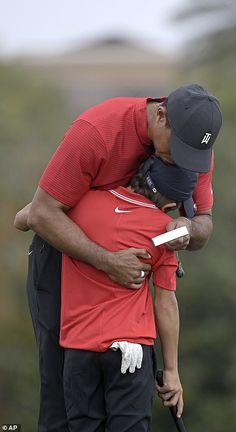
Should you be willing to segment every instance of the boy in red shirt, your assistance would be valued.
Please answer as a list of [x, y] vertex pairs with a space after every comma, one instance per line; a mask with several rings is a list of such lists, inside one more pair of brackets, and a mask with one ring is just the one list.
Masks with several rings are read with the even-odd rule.
[[[156, 324], [154, 314], [148, 274], [140, 290], [128, 290], [114, 282], [105, 273], [85, 263], [63, 255], [61, 326], [60, 343], [65, 349], [64, 387], [68, 421], [70, 432], [82, 430], [91, 432], [109, 430], [113, 432], [132, 432], [150, 431], [150, 423], [155, 377], [153, 346], [156, 335], [156, 325], [161, 340], [164, 366], [164, 389], [159, 389], [161, 396], [167, 405], [177, 405], [178, 416], [182, 414], [183, 406], [182, 389], [178, 375], [177, 360], [178, 334], [179, 321], [177, 304], [175, 296], [177, 263], [175, 252], [171, 251], [164, 245], [156, 248], [152, 242], [153, 237], [166, 231], [166, 225], [171, 219], [165, 212], [176, 207], [178, 202], [182, 202], [188, 217], [194, 217], [194, 205], [191, 197], [197, 181], [197, 174], [177, 167], [164, 164], [159, 158], [153, 156], [146, 161], [132, 180], [128, 188], [120, 187], [107, 191], [89, 191], [70, 212], [70, 218], [81, 227], [87, 236], [108, 250], [116, 251], [131, 247], [146, 249], [151, 257], [151, 268], [154, 282]], [[119, 341], [139, 345], [143, 353], [142, 367], [133, 373], [120, 374], [121, 352], [108, 349], [114, 344], [119, 347]]]

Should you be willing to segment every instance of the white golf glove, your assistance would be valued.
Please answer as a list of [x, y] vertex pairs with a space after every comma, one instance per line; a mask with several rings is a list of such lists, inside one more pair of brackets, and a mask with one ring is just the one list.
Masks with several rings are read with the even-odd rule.
[[123, 341], [119, 342], [115, 342], [109, 347], [114, 350], [120, 349], [122, 354], [121, 371], [122, 374], [125, 374], [128, 369], [130, 373], [135, 373], [135, 368], [140, 369], [142, 365], [143, 353], [142, 347], [140, 344], [125, 342], [127, 341]]

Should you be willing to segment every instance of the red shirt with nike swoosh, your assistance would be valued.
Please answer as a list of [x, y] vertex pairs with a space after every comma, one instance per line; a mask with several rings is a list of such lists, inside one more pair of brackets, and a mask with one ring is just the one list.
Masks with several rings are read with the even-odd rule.
[[[90, 188], [107, 190], [118, 186], [127, 186], [131, 178], [136, 172], [141, 162], [145, 160], [154, 150], [147, 132], [147, 120], [146, 111], [147, 101], [152, 98], [113, 98], [105, 101], [89, 109], [83, 113], [75, 120], [67, 131], [60, 145], [47, 166], [39, 182], [39, 186], [56, 199], [66, 205], [73, 207]], [[211, 184], [213, 167], [213, 161], [210, 173], [201, 173], [194, 193], [194, 198], [197, 210], [202, 212], [211, 208], [213, 204], [213, 197]], [[165, 98], [156, 99], [162, 102]]]
[[[149, 345], [153, 345], [156, 335], [153, 307], [148, 278], [139, 290], [133, 290], [125, 288], [115, 283], [104, 273], [87, 264], [63, 255], [62, 266], [62, 290], [60, 343], [63, 347], [82, 349], [101, 352], [106, 350], [114, 341], [121, 340]], [[117, 189], [108, 191], [89, 191], [69, 213], [70, 218], [81, 227], [87, 236], [108, 250], [117, 251], [131, 247], [140, 248], [145, 248], [151, 256], [151, 261], [154, 284], [168, 290], [176, 290], [176, 277], [177, 261], [175, 252], [168, 250], [165, 245], [154, 247], [151, 238], [166, 231], [165, 226], [172, 219], [160, 210], [148, 199], [123, 187], [118, 187]]]

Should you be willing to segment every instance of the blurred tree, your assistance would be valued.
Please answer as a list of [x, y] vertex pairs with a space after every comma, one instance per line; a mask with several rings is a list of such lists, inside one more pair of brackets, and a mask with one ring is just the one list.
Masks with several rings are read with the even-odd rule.
[[0, 344], [1, 348], [0, 363], [0, 415], [1, 423], [21, 423], [23, 432], [30, 432], [36, 430], [38, 405], [37, 362], [36, 348], [26, 300], [25, 287], [28, 245], [33, 233], [23, 234], [16, 231], [13, 226], [14, 214], [31, 199], [37, 184], [38, 179], [43, 167], [58, 144], [58, 141], [69, 122], [67, 108], [63, 95], [53, 86], [34, 78], [31, 74], [17, 64], [0, 64], [0, 162], [1, 178], [0, 189], [2, 202], [0, 215], [1, 221], [1, 239], [0, 262], [1, 285], [0, 320]]
[[198, 0], [197, 2], [193, 0], [189, 0], [179, 11], [174, 17], [174, 20], [179, 24], [184, 25], [191, 30], [189, 32], [192, 40], [188, 41], [188, 53], [194, 52], [194, 60], [210, 64], [214, 61], [224, 61], [229, 58], [232, 62], [232, 54], [235, 58], [236, 34], [236, 4], [235, 0]]
[[[178, 84], [189, 82], [199, 82], [219, 97], [223, 112], [223, 127], [215, 146], [215, 166], [213, 184], [215, 202], [213, 210], [214, 231], [209, 243], [204, 249], [196, 252], [184, 252], [180, 253], [186, 274], [184, 278], [178, 281], [177, 297], [179, 302], [181, 325], [179, 365], [180, 374], [184, 388], [185, 404], [184, 417], [187, 429], [196, 432], [201, 430], [221, 432], [227, 427], [230, 431], [236, 430], [236, 414], [234, 408], [236, 404], [236, 377], [235, 373], [236, 355], [235, 335], [236, 299], [236, 279], [235, 266], [236, 260], [235, 237], [236, 231], [235, 227], [236, 213], [235, 205], [236, 199], [236, 190], [234, 183], [236, 156], [236, 150], [234, 141], [236, 108], [235, 103], [235, 87], [231, 79], [227, 79], [231, 70], [231, 63], [229, 57], [229, 69], [225, 71], [214, 63], [201, 64], [194, 58], [195, 52], [188, 44], [189, 60], [187, 65], [183, 61], [178, 80]], [[175, 429], [168, 413], [156, 400], [153, 411], [153, 432], [160, 431], [170, 432]], [[157, 342], [157, 353], [160, 360], [159, 346]]]
[[195, 432], [199, 430], [212, 430], [222, 432], [225, 428], [236, 431], [236, 415], [234, 407], [236, 406], [236, 381], [235, 370], [236, 358], [235, 335], [236, 300], [235, 290], [236, 282], [235, 268], [236, 258], [235, 240], [236, 200], [236, 190], [234, 186], [236, 159], [235, 137], [236, 95], [235, 81], [236, 65], [235, 49], [236, 43], [236, 2], [232, 0], [200, 0], [196, 2], [189, 0], [173, 19], [184, 30], [191, 34], [187, 41], [178, 82], [196, 82], [206, 87], [220, 99], [223, 115], [223, 127], [215, 146], [215, 167], [213, 181], [213, 187], [215, 200], [213, 212], [214, 229], [212, 238], [206, 248], [198, 252], [182, 254], [186, 273], [185, 278], [179, 282], [178, 295], [181, 319], [180, 370], [185, 392], [185, 416], [187, 428]]

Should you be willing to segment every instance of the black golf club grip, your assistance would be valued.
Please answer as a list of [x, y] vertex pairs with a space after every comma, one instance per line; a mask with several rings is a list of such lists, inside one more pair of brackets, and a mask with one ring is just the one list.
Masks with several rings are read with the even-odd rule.
[[[178, 418], [176, 414], [177, 413], [176, 406], [173, 406], [169, 408], [177, 429], [180, 432], [187, 432], [184, 425], [182, 418]], [[163, 371], [161, 370], [157, 370], [156, 379], [159, 386], [162, 387], [163, 385]]]

